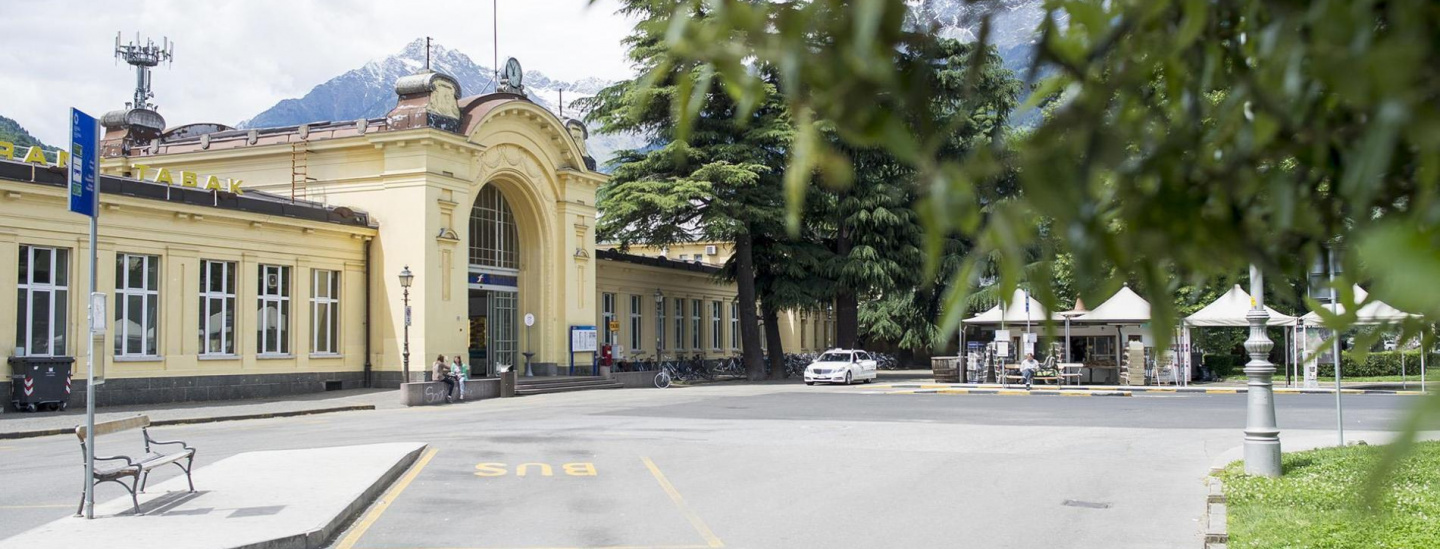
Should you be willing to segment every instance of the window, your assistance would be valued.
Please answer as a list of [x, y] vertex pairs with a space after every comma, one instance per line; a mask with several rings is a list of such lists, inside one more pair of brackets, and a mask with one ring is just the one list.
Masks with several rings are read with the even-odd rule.
[[470, 222], [469, 264], [494, 268], [519, 269], [518, 252], [518, 230], [511, 210], [503, 194], [493, 185], [488, 185], [480, 190], [472, 207]]
[[116, 294], [114, 303], [115, 323], [114, 343], [116, 356], [158, 356], [157, 347], [159, 256], [119, 253], [116, 259]]
[[814, 347], [817, 349], [824, 349], [823, 344], [825, 332], [825, 322], [817, 317], [815, 324], [814, 337]]
[[663, 298], [657, 298], [656, 305], [656, 339], [657, 345], [655, 358], [657, 361], [661, 358], [660, 353], [663, 348], [666, 332], [666, 313]]
[[234, 337], [235, 275], [236, 264], [233, 262], [202, 260], [200, 271], [200, 321], [201, 355], [233, 355], [235, 350]]
[[712, 301], [711, 304], [711, 345], [712, 349], [719, 350], [722, 346], [722, 332], [721, 303], [718, 301]]
[[339, 300], [339, 271], [312, 269], [311, 316], [311, 333], [312, 337], [311, 354], [339, 354], [338, 334], [339, 320], [338, 314]]
[[691, 349], [698, 351], [702, 348], [702, 326], [701, 321], [702, 307], [701, 300], [695, 299], [691, 301], [690, 311], [691, 315], [691, 325], [690, 329], [691, 341]]
[[638, 295], [630, 295], [630, 345], [632, 353], [637, 352], [642, 348], [642, 297]]
[[738, 349], [740, 341], [738, 303], [732, 302], [730, 305], [730, 349]]
[[613, 346], [618, 338], [616, 333], [611, 328], [611, 322], [616, 320], [615, 305], [616, 296], [612, 293], [602, 293], [602, 325], [601, 329], [603, 334], [602, 344], [611, 345]]
[[799, 346], [803, 348], [806, 346], [807, 338], [806, 340], [807, 329], [806, 331], [808, 319], [802, 314], [800, 321], [799, 342]]
[[290, 353], [289, 337], [290, 301], [289, 303], [290, 288], [289, 279], [290, 267], [284, 266], [263, 265], [259, 266], [259, 282], [257, 324], [257, 354], [266, 355], [281, 355]]
[[68, 305], [68, 249], [21, 245], [19, 249], [18, 272], [18, 309], [15, 355], [20, 356], [58, 356], [67, 354], [66, 332]]
[[675, 350], [678, 351], [685, 348], [685, 342], [684, 331], [685, 325], [684, 310], [685, 300], [680, 298], [673, 299], [674, 306], [675, 334]]

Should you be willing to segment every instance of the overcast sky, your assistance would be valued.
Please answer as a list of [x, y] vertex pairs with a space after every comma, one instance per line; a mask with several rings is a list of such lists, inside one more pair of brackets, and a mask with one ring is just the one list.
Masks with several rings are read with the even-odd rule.
[[[171, 125], [198, 122], [234, 124], [267, 109], [283, 98], [300, 97], [318, 84], [371, 61], [397, 52], [415, 38], [427, 36], [488, 66], [492, 57], [492, 0], [6, 0], [0, 8], [0, 115], [13, 118], [43, 141], [56, 147], [68, 143], [68, 108], [75, 106], [96, 116], [121, 107], [133, 97], [134, 71], [113, 58], [115, 34], [122, 30], [128, 42], [138, 32], [157, 41], [166, 36], [176, 43], [174, 63], [153, 71], [154, 102]], [[620, 41], [633, 25], [614, 13], [617, 1], [601, 0], [590, 6], [588, 0], [496, 0], [499, 17], [499, 58], [518, 57], [525, 67], [565, 81], [593, 76], [614, 80], [631, 76]]]

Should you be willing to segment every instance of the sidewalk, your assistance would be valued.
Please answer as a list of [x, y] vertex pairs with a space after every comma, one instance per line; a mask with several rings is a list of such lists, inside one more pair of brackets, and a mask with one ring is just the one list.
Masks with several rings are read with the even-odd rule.
[[[154, 425], [194, 423], [302, 415], [346, 411], [397, 408], [402, 407], [395, 389], [356, 389], [261, 399], [214, 401], [107, 407], [96, 408], [96, 422], [144, 414], [149, 415]], [[75, 427], [85, 421], [84, 407], [78, 405], [61, 412], [6, 412], [0, 415], [0, 439], [10, 439], [73, 433]]]
[[[1034, 384], [1035, 390], [1066, 391], [1091, 391], [1137, 393], [1239, 394], [1248, 393], [1248, 388], [1243, 384], [1223, 383], [1197, 383], [1187, 386], [1072, 385], [1063, 386]], [[884, 383], [882, 379], [882, 384], [872, 385], [873, 389], [935, 390], [970, 390], [973, 395], [975, 390], [1025, 390], [1023, 384], [1013, 383], [1006, 385], [994, 384], [954, 383], [896, 382]], [[1393, 395], [1420, 395], [1427, 394], [1419, 390], [1375, 389], [1347, 388], [1342, 388], [1341, 393], [1348, 395], [1372, 394]], [[1296, 387], [1283, 387], [1278, 385], [1273, 388], [1274, 394], [1334, 394], [1334, 388], [1305, 389]]]

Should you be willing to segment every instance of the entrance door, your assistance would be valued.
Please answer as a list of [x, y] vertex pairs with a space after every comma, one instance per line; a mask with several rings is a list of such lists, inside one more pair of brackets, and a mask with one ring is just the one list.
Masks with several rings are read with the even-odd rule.
[[518, 292], [498, 290], [469, 289], [470, 329], [469, 354], [473, 377], [492, 377], [498, 374], [497, 365], [516, 366]]
[[496, 366], [503, 365], [513, 368], [517, 367], [517, 326], [518, 292], [491, 291], [488, 302], [489, 306], [487, 313], [491, 320], [488, 324], [490, 349], [490, 375], [495, 375], [497, 371]]

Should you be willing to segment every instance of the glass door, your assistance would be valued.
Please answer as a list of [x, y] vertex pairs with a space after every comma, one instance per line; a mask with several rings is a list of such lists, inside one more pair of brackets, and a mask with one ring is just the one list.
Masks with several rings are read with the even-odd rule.
[[488, 346], [489, 356], [487, 376], [496, 375], [498, 365], [506, 365], [513, 369], [520, 365], [517, 359], [517, 331], [518, 292], [489, 291], [487, 311], [488, 320]]

